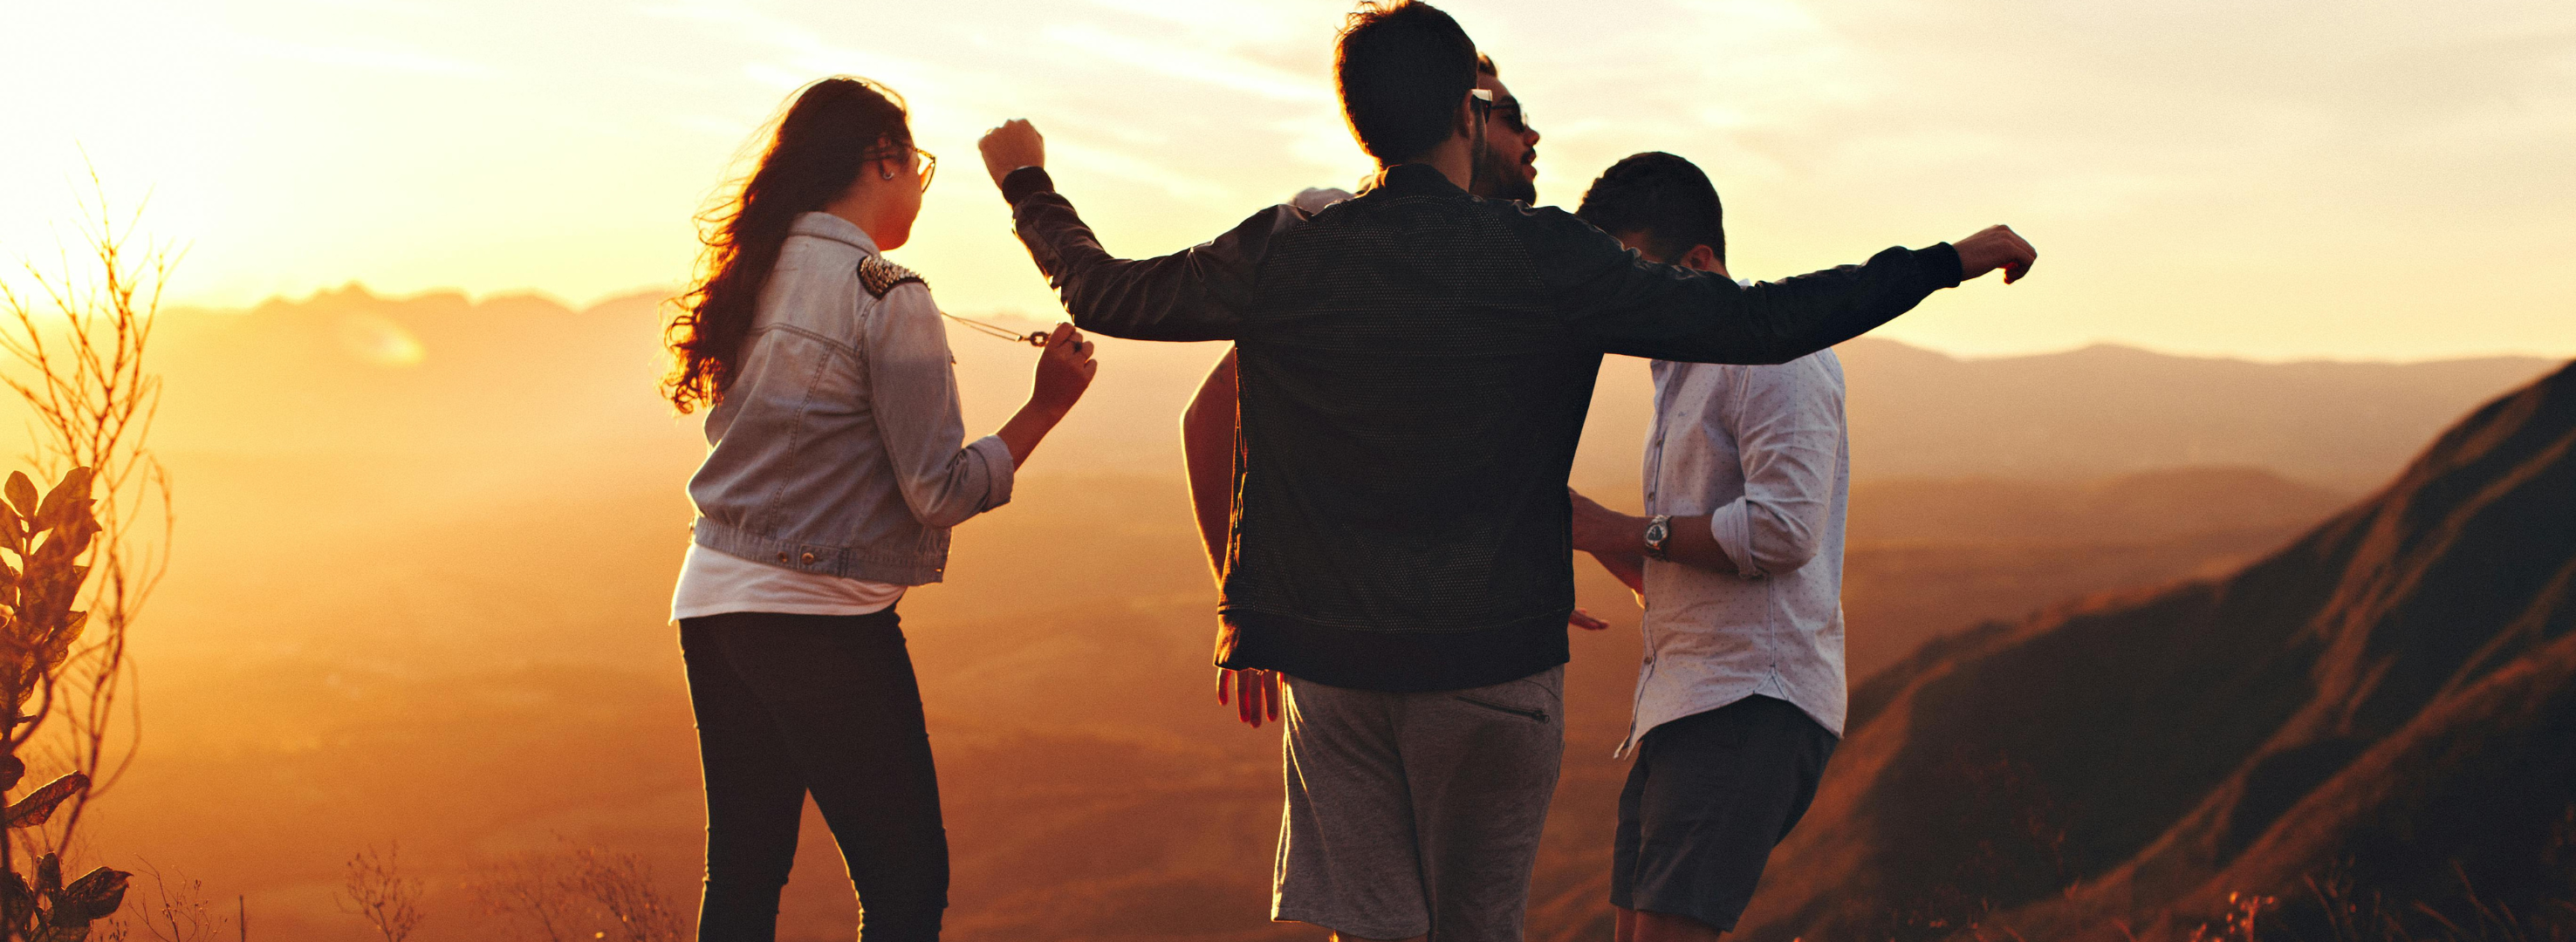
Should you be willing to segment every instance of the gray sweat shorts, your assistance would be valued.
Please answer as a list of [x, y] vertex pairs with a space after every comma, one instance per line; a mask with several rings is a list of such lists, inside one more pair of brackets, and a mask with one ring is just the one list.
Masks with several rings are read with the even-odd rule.
[[1424, 693], [1393, 693], [1339, 688], [1286, 677], [1283, 746], [1286, 798], [1274, 875], [1273, 920], [1304, 922], [1365, 939], [1399, 939], [1428, 934], [1433, 942], [1521, 942], [1533, 865], [1563, 752], [1563, 667], [1487, 687]]

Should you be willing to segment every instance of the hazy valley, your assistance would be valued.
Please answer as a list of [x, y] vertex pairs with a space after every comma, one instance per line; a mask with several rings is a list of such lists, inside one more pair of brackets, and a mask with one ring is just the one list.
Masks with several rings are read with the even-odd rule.
[[[256, 939], [356, 939], [358, 924], [333, 906], [342, 862], [359, 847], [396, 841], [434, 888], [421, 941], [510, 938], [460, 888], [480, 864], [566, 839], [647, 854], [673, 898], [692, 900], [700, 822], [692, 736], [666, 604], [690, 515], [680, 488], [703, 441], [651, 394], [659, 362], [652, 298], [621, 299], [579, 313], [533, 298], [388, 300], [350, 291], [243, 312], [174, 312], [157, 342], [169, 392], [157, 437], [179, 494], [174, 570], [137, 632], [144, 730], [138, 762], [96, 810], [92, 853], [202, 878], [211, 894], [244, 894]], [[1103, 342], [1095, 391], [1032, 461], [1014, 504], [959, 531], [948, 583], [915, 591], [902, 605], [939, 751], [957, 868], [950, 921], [955, 939], [1311, 938], [1314, 931], [1262, 923], [1279, 791], [1275, 732], [1243, 730], [1212, 702], [1206, 665], [1213, 595], [1182, 501], [1173, 417], [1218, 348]], [[2553, 367], [2541, 360], [2265, 365], [2103, 349], [1970, 362], [1867, 338], [1847, 345], [1856, 470], [1847, 598], [1854, 676], [1913, 691], [1925, 659], [1882, 675], [1926, 642], [2057, 606], [2063, 621], [2085, 595], [2229, 575], [2276, 552], [2386, 481], [2459, 415]], [[1538, 938], [1592, 937], [1620, 763], [1611, 762], [1636, 659], [1633, 603], [1586, 561], [1583, 604], [1620, 627], [1578, 638], [1569, 680], [1570, 750], [1535, 901]], [[1648, 407], [1642, 363], [1607, 366], [1574, 482], [1608, 502], [1632, 506]], [[953, 337], [972, 433], [995, 426], [1023, 392], [1032, 350], [961, 332]], [[809, 833], [783, 924], [785, 939], [846, 939], [855, 918], [830, 844]]]

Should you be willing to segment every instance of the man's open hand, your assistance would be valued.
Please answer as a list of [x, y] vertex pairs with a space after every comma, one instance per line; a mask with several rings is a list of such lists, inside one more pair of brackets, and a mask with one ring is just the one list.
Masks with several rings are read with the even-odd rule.
[[1961, 281], [1972, 280], [1998, 268], [2004, 271], [2004, 281], [2009, 284], [2025, 276], [2036, 260], [2035, 248], [2006, 225], [1994, 225], [1953, 244], [1962, 265]]
[[1028, 166], [1045, 166], [1044, 138], [1026, 119], [1012, 119], [986, 132], [979, 141], [978, 146], [989, 174], [997, 187], [1013, 170]]
[[1231, 670], [1219, 668], [1217, 679], [1217, 698], [1220, 705], [1233, 704], [1241, 721], [1257, 729], [1266, 721], [1276, 721], [1281, 718], [1282, 698], [1279, 676], [1276, 672], [1265, 670]]
[[1597, 552], [1642, 553], [1645, 521], [1605, 507], [1569, 487], [1568, 494], [1572, 509], [1572, 548], [1579, 551]]

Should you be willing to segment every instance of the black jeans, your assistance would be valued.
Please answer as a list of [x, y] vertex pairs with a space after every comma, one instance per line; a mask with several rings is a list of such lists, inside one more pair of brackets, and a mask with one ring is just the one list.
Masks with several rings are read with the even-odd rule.
[[938, 938], [950, 870], [933, 763], [914, 671], [894, 611], [855, 616], [734, 613], [682, 620], [681, 642], [699, 737], [707, 796], [706, 875], [697, 938], [701, 942], [773, 942], [780, 894], [791, 870], [805, 794], [810, 791], [835, 837], [863, 909], [865, 942], [911, 942]]

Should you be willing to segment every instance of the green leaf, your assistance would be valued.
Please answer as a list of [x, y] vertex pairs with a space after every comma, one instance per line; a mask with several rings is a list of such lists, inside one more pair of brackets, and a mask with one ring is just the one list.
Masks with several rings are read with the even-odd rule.
[[35, 516], [39, 505], [39, 497], [33, 484], [23, 472], [13, 471], [5, 487], [6, 497], [19, 514], [31, 518]]

